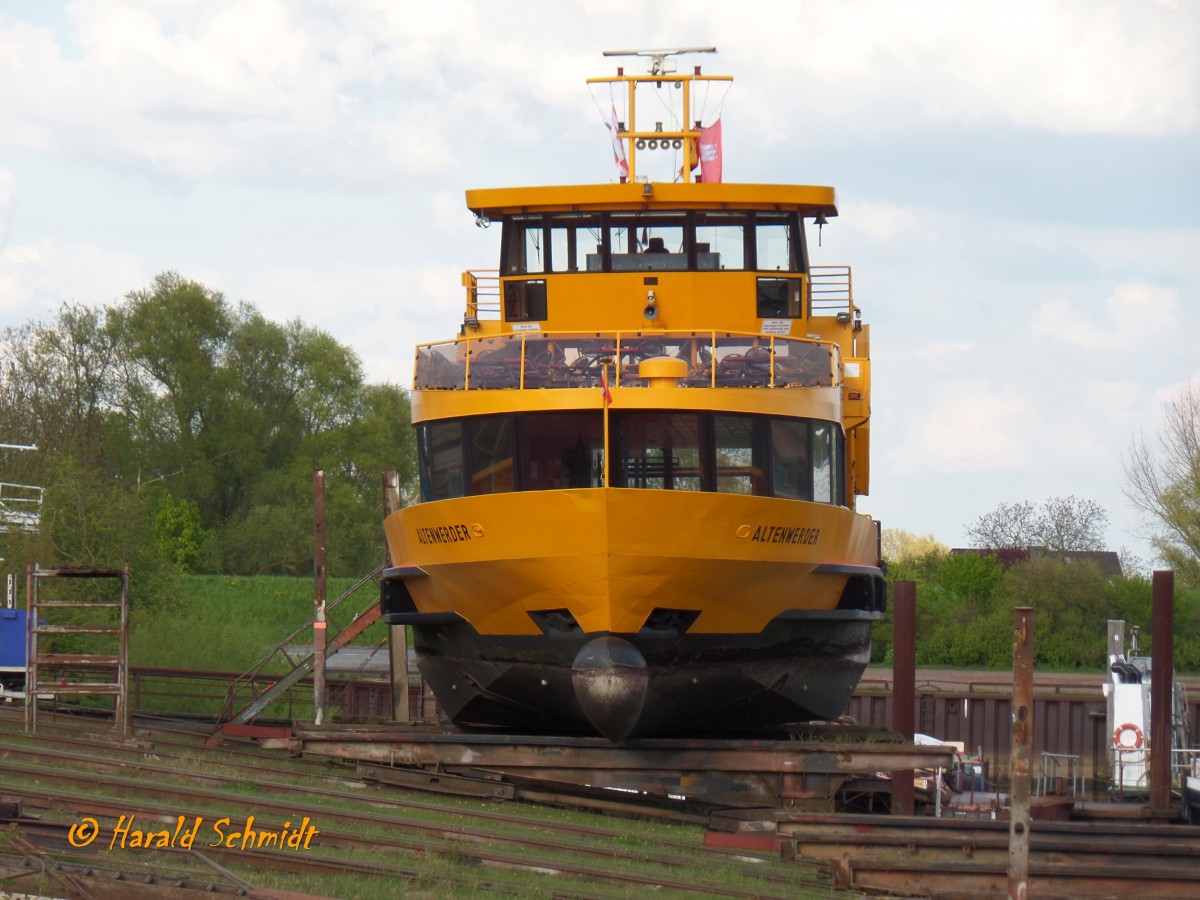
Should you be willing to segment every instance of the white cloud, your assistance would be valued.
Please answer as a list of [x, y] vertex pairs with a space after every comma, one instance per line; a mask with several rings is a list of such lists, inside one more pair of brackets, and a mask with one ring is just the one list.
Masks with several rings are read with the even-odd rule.
[[884, 242], [903, 237], [906, 242], [930, 237], [930, 230], [924, 214], [913, 208], [896, 206], [877, 202], [866, 201], [839, 204], [839, 212], [846, 217], [848, 231], [859, 232], [871, 239]]
[[7, 169], [0, 165], [0, 247], [2, 247], [8, 236], [8, 210], [16, 195], [16, 177]]
[[[857, 119], [843, 123], [859, 131], [899, 128], [914, 119], [955, 124], [1006, 124], [1065, 133], [1178, 134], [1200, 122], [1200, 59], [1193, 49], [1200, 36], [1200, 17], [1194, 4], [1175, 9], [1101, 0], [1046, 3], [1035, 0], [961, 3], [953, 0], [901, 3], [871, 0], [849, 4], [779, 2], [753, 7], [774, 22], [768, 29], [750, 17], [732, 30], [733, 45], [746, 57], [760, 56], [769, 73], [768, 83], [793, 85], [796, 101], [824, 119], [837, 119], [837, 113], [823, 108], [834, 90]], [[767, 97], [758, 102], [761, 121], [778, 120], [778, 97]], [[725, 25], [716, 7], [708, 7], [708, 22]]]
[[1148, 353], [1152, 345], [1179, 323], [1181, 308], [1180, 299], [1174, 290], [1141, 283], [1126, 283], [1117, 286], [1104, 303], [1103, 309], [1081, 308], [1078, 302], [1068, 299], [1056, 299], [1042, 305], [1030, 325], [1035, 335], [1075, 346], [1103, 350], [1141, 347]]
[[884, 457], [884, 466], [891, 474], [941, 472], [960, 473], [1018, 469], [1030, 461], [1030, 441], [1038, 439], [1028, 428], [1028, 401], [1021, 392], [1008, 387], [998, 388], [981, 379], [937, 381], [935, 397], [924, 410], [907, 410], [908, 425], [903, 441]]
[[[638, 5], [633, 27], [620, 6], [513, 4], [501, 16], [484, 0], [451, 0], [429, 5], [358, 0], [329, 8], [270, 0], [178, 0], [92, 0], [67, 6], [66, 33], [0, 18], [0, 141], [121, 167], [147, 164], [174, 177], [295, 181], [326, 178], [361, 185], [443, 170], [477, 152], [504, 153], [535, 147], [546, 132], [575, 134], [594, 112], [580, 96], [581, 77], [601, 71], [596, 55], [615, 36], [646, 46], [665, 33], [681, 43], [721, 43], [721, 57], [751, 89], [737, 96], [753, 131], [773, 139], [795, 138], [797, 120], [818, 127], [833, 120], [856, 132], [908, 128], [915, 122], [977, 125], [1010, 124], [1057, 132], [1162, 134], [1183, 131], [1200, 121], [1200, 57], [1191, 50], [1200, 39], [1196, 7], [1149, 7], [1112, 0], [896, 3], [769, 2], [735, 10], [723, 0]], [[497, 125], [507, 128], [502, 143], [487, 137]], [[539, 121], [554, 109], [554, 123]]]
[[975, 341], [942, 341], [928, 344], [917, 348], [913, 354], [916, 358], [928, 361], [937, 361], [964, 356], [976, 347]]
[[113, 302], [138, 285], [149, 281], [145, 268], [133, 255], [106, 250], [93, 242], [73, 243], [49, 239], [32, 243], [13, 244], [0, 250], [0, 322], [15, 324], [19, 321], [49, 320], [63, 303], [72, 302], [100, 305]]
[[1080, 394], [1081, 407], [1086, 415], [1094, 417], [1107, 423], [1113, 420], [1126, 420], [1144, 404], [1144, 392], [1136, 381], [1125, 379], [1114, 379], [1094, 378], [1086, 381]]

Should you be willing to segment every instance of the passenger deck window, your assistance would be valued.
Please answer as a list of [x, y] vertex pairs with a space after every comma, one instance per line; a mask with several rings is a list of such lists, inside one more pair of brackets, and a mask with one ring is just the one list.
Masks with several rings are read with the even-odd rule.
[[474, 495], [509, 492], [516, 489], [514, 465], [515, 447], [514, 417], [506, 416], [489, 416], [466, 419], [467, 453], [471, 474], [470, 493]]
[[813, 423], [812, 432], [813, 463], [812, 467], [813, 499], [818, 502], [827, 503], [834, 503], [834, 488], [836, 483], [834, 453], [833, 428], [827, 423]]
[[522, 418], [522, 482], [524, 490], [542, 490], [601, 487], [603, 468], [603, 424], [601, 415], [591, 412], [533, 413]]
[[765, 446], [763, 422], [760, 417], [716, 414], [714, 418], [714, 439], [716, 454], [715, 476], [716, 490], [722, 493], [737, 493], [751, 495], [765, 495]]
[[617, 418], [618, 449], [615, 456], [618, 472], [612, 473], [616, 486], [698, 491], [702, 489], [702, 468], [700, 415], [696, 413], [653, 412], [623, 414]]
[[806, 420], [772, 419], [770, 424], [771, 436], [773, 496], [799, 500], [813, 500], [812, 470], [810, 444], [810, 423]]
[[[772, 416], [683, 411], [624, 411], [611, 413], [610, 428], [613, 452], [610, 474], [614, 486], [664, 490], [711, 491], [838, 504], [845, 504], [845, 439], [837, 423]], [[601, 487], [604, 465], [603, 416], [599, 411], [575, 411], [480, 416], [428, 423], [418, 427], [419, 469], [423, 501], [514, 491]]]
[[463, 471], [462, 421], [451, 421], [434, 423], [424, 426], [419, 435], [419, 449], [421, 460], [422, 495], [427, 499], [436, 500], [464, 496]]

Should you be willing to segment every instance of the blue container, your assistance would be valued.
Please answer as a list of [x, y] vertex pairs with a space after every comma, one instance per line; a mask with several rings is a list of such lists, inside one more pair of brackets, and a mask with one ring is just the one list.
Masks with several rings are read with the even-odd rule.
[[0, 611], [0, 670], [10, 670], [17, 669], [24, 671], [26, 664], [26, 634], [27, 610], [3, 608]]

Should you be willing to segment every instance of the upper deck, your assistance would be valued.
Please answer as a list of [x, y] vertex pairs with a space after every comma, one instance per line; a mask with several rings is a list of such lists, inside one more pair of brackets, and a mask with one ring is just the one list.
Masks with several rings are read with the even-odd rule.
[[498, 188], [469, 190], [466, 195], [468, 208], [477, 216], [495, 220], [507, 214], [586, 211], [694, 211], [739, 209], [748, 211], [767, 210], [796, 211], [807, 217], [832, 217], [837, 215], [835, 188], [825, 186], [718, 183], [658, 183], [647, 181], [606, 184]]

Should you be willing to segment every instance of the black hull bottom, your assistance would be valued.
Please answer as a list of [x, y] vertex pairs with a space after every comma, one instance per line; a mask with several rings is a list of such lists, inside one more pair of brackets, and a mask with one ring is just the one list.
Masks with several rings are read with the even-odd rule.
[[451, 720], [462, 728], [498, 728], [549, 734], [600, 734], [613, 738], [750, 733], [787, 723], [834, 719], [843, 714], [870, 657], [870, 621], [807, 618], [775, 621], [757, 635], [603, 635], [578, 633], [529, 636], [483, 636], [465, 622], [413, 625], [419, 668]]

